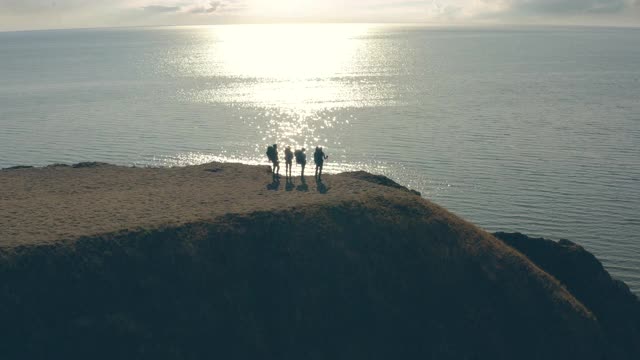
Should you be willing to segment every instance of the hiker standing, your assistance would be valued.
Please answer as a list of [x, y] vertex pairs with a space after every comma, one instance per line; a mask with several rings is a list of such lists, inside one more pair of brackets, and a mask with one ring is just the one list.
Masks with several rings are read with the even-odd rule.
[[317, 177], [321, 177], [322, 173], [323, 165], [324, 161], [328, 158], [323, 151], [322, 147], [317, 146], [314, 153], [314, 161], [316, 165], [315, 172], [315, 176]]
[[305, 152], [306, 150], [307, 149], [303, 148], [300, 150], [296, 150], [295, 153], [296, 163], [302, 166], [301, 174], [301, 178], [304, 179], [304, 171], [306, 164], [306, 156]]
[[292, 167], [293, 153], [290, 146], [287, 146], [285, 150], [285, 161], [286, 165], [285, 174], [286, 177], [291, 177]]
[[279, 168], [280, 170], [279, 164], [277, 148], [277, 144], [273, 144], [267, 148], [267, 152], [266, 153], [269, 160], [273, 165], [273, 173], [272, 171], [273, 176], [275, 176], [279, 175]]

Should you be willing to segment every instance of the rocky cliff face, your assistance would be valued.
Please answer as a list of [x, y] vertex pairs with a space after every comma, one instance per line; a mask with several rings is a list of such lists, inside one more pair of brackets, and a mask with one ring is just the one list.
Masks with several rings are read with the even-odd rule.
[[506, 233], [501, 232], [493, 234], [498, 238], [522, 253], [542, 269], [557, 279], [583, 304], [592, 312], [607, 335], [608, 341], [615, 344], [614, 349], [628, 353], [640, 354], [640, 303], [638, 299], [622, 281], [613, 279], [603, 267], [596, 257], [577, 244], [565, 239], [556, 242], [541, 238], [532, 238], [519, 233]]
[[[381, 188], [344, 201], [328, 201], [276, 210], [224, 215], [210, 220], [84, 237], [70, 241], [0, 249], [0, 353], [4, 359], [74, 358], [225, 359], [402, 359], [417, 358], [450, 359], [635, 359], [639, 357], [637, 323], [630, 319], [640, 308], [635, 298], [625, 297], [624, 290], [591, 262], [577, 259], [574, 266], [556, 268], [554, 264], [567, 263], [565, 251], [548, 244], [535, 251], [502, 241], [405, 189], [384, 186], [382, 179], [358, 173], [352, 175]], [[604, 293], [616, 294], [609, 300], [583, 291], [582, 276], [603, 278], [601, 283], [586, 279]]]

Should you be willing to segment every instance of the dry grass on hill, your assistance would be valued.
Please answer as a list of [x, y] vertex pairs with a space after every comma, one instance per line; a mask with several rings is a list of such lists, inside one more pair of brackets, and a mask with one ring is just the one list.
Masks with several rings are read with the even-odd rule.
[[133, 169], [102, 165], [83, 168], [20, 169], [0, 172], [0, 187], [7, 190], [0, 199], [0, 339], [0, 352], [10, 358], [207, 358], [362, 359], [419, 358], [449, 359], [634, 358], [635, 354], [626, 352], [628, 344], [609, 339], [592, 313], [554, 278], [510, 246], [438, 206], [383, 178], [359, 173], [326, 176], [321, 186], [309, 179], [303, 188], [299, 178], [288, 190], [283, 178], [278, 188], [265, 168], [233, 164], [209, 164], [178, 169]]
[[207, 165], [178, 168], [130, 168], [99, 164], [89, 164], [77, 167], [61, 166], [7, 170], [0, 171], [0, 247], [10, 247], [39, 244], [131, 229], [150, 228], [211, 220], [228, 213], [241, 214], [259, 211], [268, 211], [357, 199], [373, 193], [383, 193], [397, 190], [342, 175], [324, 175], [322, 184], [317, 183], [313, 177], [307, 177], [304, 184], [298, 176], [288, 185], [283, 176], [278, 183], [274, 183], [267, 167], [232, 164], [211, 163]]

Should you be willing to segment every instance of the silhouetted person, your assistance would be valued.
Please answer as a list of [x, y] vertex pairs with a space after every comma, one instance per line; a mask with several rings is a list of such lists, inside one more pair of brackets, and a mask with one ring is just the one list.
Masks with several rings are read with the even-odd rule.
[[321, 177], [322, 173], [323, 165], [324, 161], [328, 158], [323, 151], [323, 148], [318, 146], [315, 150], [314, 155], [314, 161], [316, 165], [315, 174], [316, 177]]
[[273, 165], [273, 171], [272, 173], [274, 177], [279, 175], [279, 168], [280, 170], [279, 164], [277, 148], [277, 144], [273, 144], [273, 145], [268, 147], [266, 153], [269, 160]]
[[290, 146], [287, 146], [285, 150], [285, 161], [286, 165], [285, 174], [286, 177], [291, 177], [292, 167], [292, 161], [294, 156]]
[[303, 180], [304, 178], [304, 171], [306, 164], [306, 156], [305, 152], [306, 150], [307, 149], [303, 148], [300, 150], [296, 150], [294, 154], [295, 154], [296, 162], [297, 164], [301, 165], [302, 170], [301, 171], [301, 176]]

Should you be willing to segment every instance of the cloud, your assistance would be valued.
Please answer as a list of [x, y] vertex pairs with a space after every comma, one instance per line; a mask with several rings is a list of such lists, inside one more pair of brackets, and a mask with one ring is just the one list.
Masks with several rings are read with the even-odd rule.
[[142, 9], [149, 12], [160, 13], [169, 13], [178, 12], [182, 9], [181, 8], [180, 6], [174, 6], [154, 5], [150, 5], [142, 7]]
[[510, 10], [515, 13], [528, 14], [555, 14], [560, 15], [569, 14], [592, 13], [615, 13], [623, 11], [631, 2], [624, 0], [512, 0]]
[[27, 13], [40, 13], [55, 10], [59, 11], [72, 9], [86, 7], [91, 5], [91, 1], [83, 0], [0, 0], [0, 10], [18, 14]]
[[218, 0], [214, 1], [209, 1], [208, 4], [192, 7], [189, 12], [195, 14], [228, 14], [237, 13], [244, 10], [248, 9], [249, 6], [246, 0]]
[[0, 31], [6, 29], [60, 28], [73, 27], [128, 26], [166, 24], [187, 25], [197, 24], [318, 21], [359, 22], [419, 22], [439, 24], [510, 23], [530, 24], [534, 23], [620, 25], [640, 26], [640, 0], [107, 0], [0, 0]]
[[640, 22], [640, 17], [636, 16], [640, 4], [640, 0], [434, 0], [423, 2], [427, 19], [461, 21], [485, 20], [490, 19], [496, 22], [507, 22], [516, 23], [521, 21], [525, 22], [529, 19], [552, 19], [556, 22], [562, 23], [564, 19], [588, 18], [593, 19], [598, 17], [610, 19], [614, 16], [630, 18], [636, 17], [635, 23]]
[[209, 4], [202, 6], [197, 6], [190, 9], [189, 12], [195, 14], [210, 14], [215, 12], [222, 8], [227, 4], [220, 1], [210, 1]]
[[184, 1], [176, 3], [153, 4], [140, 7], [145, 11], [156, 13], [171, 13], [194, 14], [204, 14], [227, 13], [247, 8], [242, 0], [217, 0], [215, 1]]

